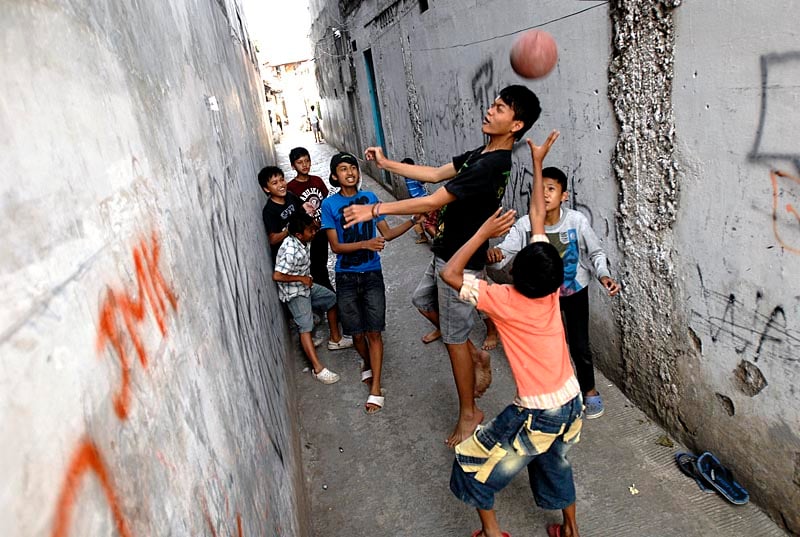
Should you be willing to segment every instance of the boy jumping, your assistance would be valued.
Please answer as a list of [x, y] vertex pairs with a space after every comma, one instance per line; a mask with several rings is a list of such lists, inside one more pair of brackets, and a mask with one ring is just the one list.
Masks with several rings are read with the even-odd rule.
[[[450, 179], [448, 183], [428, 196], [372, 205], [350, 206], [344, 213], [348, 226], [387, 214], [411, 215], [428, 213], [441, 208], [437, 233], [432, 244], [433, 258], [413, 296], [412, 302], [424, 317], [440, 330], [450, 358], [459, 399], [459, 416], [455, 428], [445, 441], [450, 448], [469, 436], [483, 419], [483, 414], [475, 403], [475, 397], [483, 394], [491, 382], [491, 372], [488, 353], [478, 350], [468, 338], [474, 322], [472, 305], [458, 300], [457, 293], [438, 279], [437, 274], [454, 253], [472, 237], [482, 222], [500, 206], [510, 172], [512, 147], [540, 116], [541, 108], [537, 96], [525, 86], [514, 85], [504, 88], [492, 104], [483, 120], [481, 131], [490, 138], [486, 145], [453, 158], [452, 162], [438, 167], [405, 164], [387, 159], [380, 147], [370, 147], [365, 151], [366, 159], [375, 161], [378, 167], [399, 175], [426, 182], [436, 183]], [[466, 263], [466, 269], [474, 276], [485, 268], [488, 243], [482, 243]]]
[[554, 130], [542, 146], [536, 146], [529, 139], [534, 165], [534, 178], [530, 216], [533, 232], [531, 243], [520, 250], [514, 260], [512, 270], [513, 285], [493, 285], [464, 272], [470, 257], [490, 238], [503, 234], [515, 219], [513, 210], [501, 216], [500, 209], [484, 223], [473, 237], [451, 257], [441, 273], [442, 280], [458, 291], [460, 298], [474, 304], [494, 320], [505, 348], [517, 390], [514, 401], [485, 427], [479, 427], [471, 437], [457, 445], [450, 483], [451, 491], [461, 500], [477, 509], [483, 527], [473, 533], [473, 537], [499, 537], [509, 535], [501, 531], [494, 509], [494, 497], [526, 466], [535, 503], [545, 509], [562, 510], [563, 524], [552, 524], [547, 529], [548, 537], [578, 537], [573, 472], [566, 455], [571, 446], [578, 442], [582, 425], [582, 395], [571, 364], [560, 313], [558, 291], [564, 279], [562, 258], [555, 247], [548, 243], [544, 225], [545, 214], [542, 184], [542, 161], [559, 134]]

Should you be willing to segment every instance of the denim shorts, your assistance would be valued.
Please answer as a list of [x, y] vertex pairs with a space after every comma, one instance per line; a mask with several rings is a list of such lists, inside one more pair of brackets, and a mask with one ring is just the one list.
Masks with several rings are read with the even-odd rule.
[[[461, 344], [467, 341], [475, 320], [473, 314], [476, 308], [469, 303], [459, 299], [459, 291], [454, 289], [441, 280], [439, 273], [444, 267], [446, 262], [435, 255], [426, 270], [412, 297], [412, 302], [416, 308], [423, 311], [439, 313], [440, 329], [444, 344]], [[481, 278], [485, 272], [465, 269], [463, 274], [471, 274]]]
[[382, 332], [385, 328], [385, 287], [381, 270], [365, 272], [336, 272], [335, 276], [339, 311], [339, 318], [345, 334], [352, 335], [358, 335], [367, 332]]
[[561, 407], [547, 410], [527, 409], [511, 404], [485, 427], [479, 427], [473, 435], [456, 446], [456, 456], [451, 475], [450, 488], [454, 495], [467, 504], [478, 509], [488, 510], [494, 507], [494, 495], [505, 487], [517, 473], [527, 466], [529, 481], [536, 504], [543, 509], [561, 510], [575, 502], [575, 491], [572, 468], [565, 455], [571, 446], [579, 441], [582, 424], [583, 401], [581, 394]]
[[335, 306], [337, 302], [336, 294], [321, 285], [313, 284], [311, 288], [310, 297], [298, 296], [291, 299], [287, 304], [289, 310], [293, 319], [298, 326], [299, 334], [313, 331], [313, 319], [312, 310], [320, 312], [326, 312]]

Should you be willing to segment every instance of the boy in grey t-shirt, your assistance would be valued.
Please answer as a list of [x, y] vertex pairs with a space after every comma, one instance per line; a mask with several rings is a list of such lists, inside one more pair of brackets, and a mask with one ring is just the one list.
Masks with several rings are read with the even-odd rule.
[[[546, 209], [545, 230], [549, 240], [558, 250], [564, 262], [564, 281], [560, 289], [560, 301], [566, 324], [567, 338], [586, 406], [586, 419], [599, 418], [605, 412], [602, 399], [595, 385], [593, 359], [589, 345], [588, 324], [589, 309], [588, 302], [588, 286], [593, 272], [612, 297], [620, 291], [618, 283], [612, 278], [608, 269], [606, 255], [598, 238], [583, 213], [561, 206], [568, 199], [567, 178], [563, 171], [555, 167], [548, 167], [543, 170]], [[527, 215], [517, 220], [501, 244], [487, 252], [487, 270], [502, 270], [528, 242], [530, 235], [530, 220]], [[492, 330], [497, 330], [487, 319], [487, 340]]]

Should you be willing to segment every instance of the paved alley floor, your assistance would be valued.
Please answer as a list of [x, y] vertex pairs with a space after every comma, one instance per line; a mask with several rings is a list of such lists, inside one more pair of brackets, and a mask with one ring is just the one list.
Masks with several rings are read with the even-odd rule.
[[[368, 389], [359, 382], [360, 360], [354, 349], [332, 352], [320, 346], [321, 361], [341, 375], [341, 382], [326, 387], [303, 371], [307, 364], [299, 351], [291, 364], [297, 386], [301, 445], [314, 537], [467, 537], [480, 526], [475, 511], [456, 500], [447, 487], [454, 453], [443, 444], [457, 417], [457, 398], [445, 346], [440, 341], [425, 345], [419, 338], [432, 327], [412, 307], [410, 297], [431, 256], [427, 245], [415, 245], [412, 231], [388, 243], [381, 257], [387, 292], [387, 321], [383, 384], [387, 392], [384, 410], [372, 416], [363, 412]], [[748, 537], [786, 535], [753, 504], [735, 507], [715, 494], [705, 494], [673, 464], [673, 456], [681, 446], [665, 447], [658, 442], [665, 433], [634, 406], [612, 385], [598, 374], [598, 386], [605, 398], [606, 415], [585, 423], [581, 442], [569, 452], [576, 479], [578, 519], [583, 537], [693, 536]], [[560, 512], [544, 511], [534, 505], [524, 471], [497, 498], [496, 508], [503, 529], [515, 537], [546, 536], [546, 524], [560, 521]], [[489, 420], [514, 399], [513, 381], [501, 347], [492, 352], [493, 385], [478, 403]], [[327, 179], [329, 159], [337, 150], [325, 144], [315, 144], [310, 133], [294, 134], [287, 132], [278, 148], [279, 164], [292, 179], [287, 154], [294, 145], [304, 145], [312, 154], [312, 173]], [[376, 193], [383, 201], [392, 197], [366, 176], [362, 187]], [[478, 322], [472, 338], [477, 343], [483, 340], [483, 324]]]

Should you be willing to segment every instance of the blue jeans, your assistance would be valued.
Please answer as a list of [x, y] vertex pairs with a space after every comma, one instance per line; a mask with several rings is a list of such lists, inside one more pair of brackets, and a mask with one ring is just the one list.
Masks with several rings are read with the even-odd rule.
[[321, 312], [326, 312], [336, 305], [336, 294], [321, 285], [313, 284], [310, 291], [310, 297], [298, 296], [291, 299], [286, 305], [291, 313], [294, 320], [298, 326], [298, 333], [312, 332], [313, 328], [313, 320], [312, 309]]
[[572, 469], [566, 455], [571, 446], [579, 441], [582, 424], [583, 401], [580, 394], [561, 407], [547, 410], [531, 409], [510, 405], [485, 427], [479, 427], [473, 435], [456, 446], [456, 455], [451, 475], [450, 488], [454, 495], [464, 502], [478, 509], [488, 510], [494, 507], [494, 495], [505, 487], [527, 465], [530, 484], [536, 504], [542, 508], [552, 510], [564, 509], [576, 501]]
[[335, 276], [339, 311], [339, 317], [344, 333], [352, 336], [362, 334], [366, 332], [382, 332], [385, 328], [385, 287], [381, 270], [365, 272], [337, 272]]

